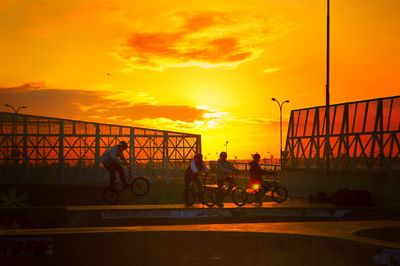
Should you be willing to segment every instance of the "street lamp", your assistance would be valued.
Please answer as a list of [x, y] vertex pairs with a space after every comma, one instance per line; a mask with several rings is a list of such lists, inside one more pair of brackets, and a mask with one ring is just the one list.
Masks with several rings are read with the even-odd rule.
[[9, 104], [5, 104], [4, 106], [9, 108], [12, 109], [12, 110], [14, 114], [13, 118], [12, 131], [12, 150], [11, 155], [14, 160], [17, 168], [18, 166], [18, 162], [20, 154], [20, 152], [18, 148], [16, 132], [16, 125], [17, 115], [20, 110], [23, 109], [28, 108], [25, 106], [20, 106], [17, 108], [16, 108]]
[[20, 109], [24, 109], [28, 107], [24, 106], [21, 106], [17, 108], [15, 108], [11, 105], [9, 104], [5, 104], [5, 107], [8, 107], [12, 109], [15, 114], [19, 114], [18, 113]]
[[273, 98], [270, 100], [277, 102], [278, 105], [280, 109], [280, 158], [281, 166], [283, 161], [282, 152], [282, 108], [285, 103], [289, 103], [291, 101], [287, 100], [286, 100], [281, 103], [275, 98]]
[[229, 141], [225, 141], [225, 144], [224, 145], [226, 149], [226, 154], [228, 150], [228, 145]]
[[326, 162], [325, 160], [326, 175], [327, 179], [329, 177], [330, 161], [330, 133], [330, 0], [327, 0], [327, 25], [326, 48], [326, 101], [325, 114], [326, 130], [324, 155]]

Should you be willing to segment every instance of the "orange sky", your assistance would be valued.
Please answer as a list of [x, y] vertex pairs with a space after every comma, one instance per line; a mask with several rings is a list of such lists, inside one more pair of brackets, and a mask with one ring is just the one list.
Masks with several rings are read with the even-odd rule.
[[[291, 109], [325, 104], [325, 68], [326, 0], [295, 1], [291, 0], [249, 0], [245, 1], [205, 0], [178, 1], [174, 0], [136, 1], [113, 0], [109, 1], [91, 0], [1, 0], [0, 5], [0, 59], [0, 87], [1, 111], [9, 111], [3, 103], [28, 106], [24, 113], [122, 124], [202, 134], [203, 152], [207, 159], [215, 159], [228, 139], [228, 157], [248, 159], [253, 152], [259, 152], [264, 157], [272, 153], [275, 157], [279, 156], [279, 108], [270, 98], [291, 101], [283, 107], [284, 135]], [[400, 0], [336, 0], [331, 2], [331, 103], [335, 103], [398, 95], [400, 90], [400, 18]]]

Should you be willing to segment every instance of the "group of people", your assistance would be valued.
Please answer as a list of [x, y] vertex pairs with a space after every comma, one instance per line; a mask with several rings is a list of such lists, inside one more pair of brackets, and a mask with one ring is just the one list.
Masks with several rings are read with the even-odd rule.
[[[127, 187], [125, 172], [123, 166], [129, 165], [123, 154], [123, 152], [129, 147], [125, 141], [121, 141], [119, 144], [105, 151], [101, 157], [101, 162], [108, 172], [109, 172], [110, 180], [109, 186], [114, 188], [115, 184], [116, 173], [118, 173], [123, 187]], [[186, 169], [184, 173], [185, 193], [184, 192], [185, 206], [189, 207], [190, 205], [187, 192], [192, 182], [196, 185], [199, 191], [202, 191], [202, 183], [200, 177], [201, 173], [208, 174], [210, 170], [204, 163], [202, 154], [198, 153], [194, 155], [194, 157], [190, 164]], [[223, 207], [223, 185], [225, 181], [232, 182], [230, 175], [237, 173], [238, 171], [231, 163], [227, 161], [227, 152], [221, 152], [217, 163], [216, 176], [218, 186], [217, 191], [216, 199], [218, 207]], [[259, 166], [260, 154], [256, 153], [252, 155], [253, 161], [249, 163], [250, 167], [250, 171], [249, 171], [251, 182], [258, 182], [261, 186], [265, 186], [262, 176], [266, 175], [268, 173]], [[202, 197], [201, 192], [199, 197]]]
[[[219, 158], [217, 162], [216, 176], [217, 186], [218, 186], [217, 191], [216, 198], [217, 206], [222, 207], [224, 206], [223, 201], [223, 188], [224, 182], [232, 184], [231, 175], [239, 173], [237, 169], [227, 160], [227, 152], [221, 152]], [[187, 192], [192, 182], [196, 185], [198, 190], [202, 192], [202, 184], [200, 178], [200, 174], [203, 172], [206, 176], [210, 170], [206, 166], [203, 160], [202, 154], [196, 154], [191, 162], [190, 166], [185, 170], [184, 179], [185, 177], [185, 206], [190, 208], [191, 204], [188, 197]], [[259, 183], [261, 187], [265, 187], [263, 176], [269, 173], [260, 167], [259, 162], [261, 158], [260, 154], [256, 153], [252, 155], [253, 161], [249, 163], [250, 167], [249, 175], [250, 174], [251, 183]], [[257, 198], [255, 202], [260, 203], [259, 198]], [[203, 198], [199, 199], [203, 202]], [[199, 197], [202, 197], [201, 193]]]

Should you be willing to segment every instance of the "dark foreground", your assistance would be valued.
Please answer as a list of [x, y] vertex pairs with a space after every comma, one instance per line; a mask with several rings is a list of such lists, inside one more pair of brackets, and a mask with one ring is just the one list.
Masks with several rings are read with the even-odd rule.
[[[301, 222], [222, 224], [159, 226], [90, 227], [79, 228], [21, 230], [0, 231], [0, 265], [6, 265], [150, 265], [239, 265], [243, 266], [250, 265], [398, 265], [400, 261], [400, 221], [378, 220], [374, 221]], [[382, 236], [392, 235], [389, 240], [384, 237], [377, 239], [374, 233], [368, 232], [379, 230]]]

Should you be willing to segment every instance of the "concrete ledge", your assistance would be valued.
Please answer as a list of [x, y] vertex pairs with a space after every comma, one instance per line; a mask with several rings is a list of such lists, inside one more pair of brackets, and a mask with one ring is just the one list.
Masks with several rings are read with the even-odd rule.
[[275, 222], [298, 221], [337, 221], [342, 220], [389, 219], [395, 217], [400, 217], [400, 210], [394, 209], [385, 209], [353, 207], [330, 207], [326, 206], [316, 207], [301, 206], [293, 207], [253, 207], [239, 208], [226, 204], [227, 208], [204, 208], [199, 205], [195, 208], [183, 208], [179, 205], [171, 205], [155, 206], [144, 208], [133, 206], [121, 206], [117, 207], [103, 206], [98, 206], [66, 207], [68, 215], [68, 221], [69, 227], [113, 226], [135, 225], [190, 224], [229, 223], [258, 222]]
[[166, 205], [130, 205], [108, 206], [77, 206], [55, 207], [9, 208], [0, 209], [0, 229], [39, 228], [46, 228], [112, 226], [147, 225], [200, 224], [222, 223], [267, 222], [306, 221], [333, 221], [356, 220], [387, 219], [393, 219], [400, 217], [400, 210], [369, 207], [335, 207], [325, 204], [292, 203], [280, 204], [268, 203], [259, 208], [249, 204], [244, 207], [237, 207], [233, 204], [225, 204], [225, 208], [209, 208], [198, 205], [192, 208], [184, 208], [182, 204]]

